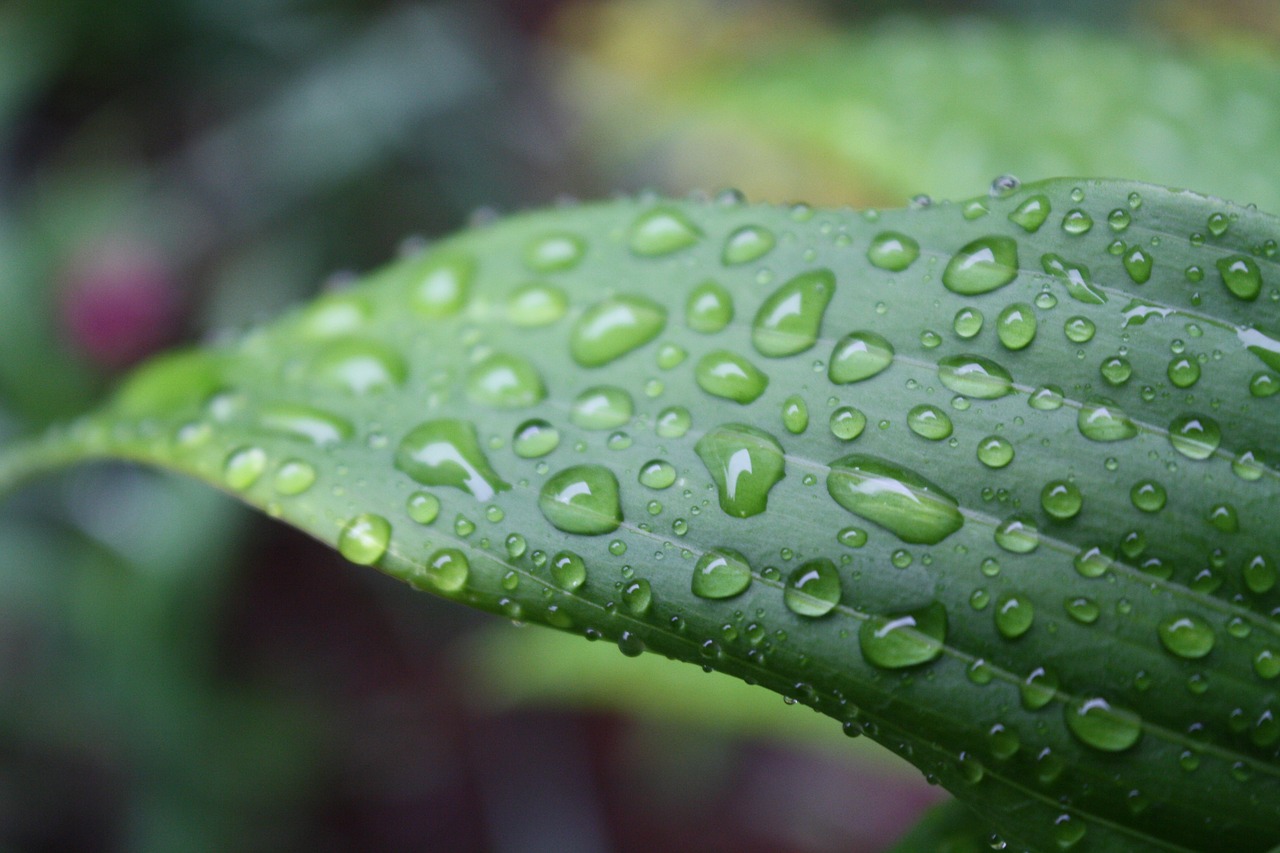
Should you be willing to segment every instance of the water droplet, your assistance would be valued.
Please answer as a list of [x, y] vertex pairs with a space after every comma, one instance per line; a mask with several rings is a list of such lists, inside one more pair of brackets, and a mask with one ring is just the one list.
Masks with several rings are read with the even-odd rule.
[[1004, 308], [998, 316], [996, 326], [998, 339], [1008, 350], [1019, 350], [1025, 348], [1034, 340], [1037, 329], [1037, 319], [1032, 306], [1026, 303], [1012, 303]]
[[1199, 363], [1194, 357], [1181, 356], [1170, 359], [1167, 369], [1167, 374], [1171, 384], [1179, 388], [1188, 388], [1195, 384], [1201, 376], [1201, 369]]
[[1122, 208], [1116, 208], [1109, 213], [1107, 220], [1109, 227], [1116, 232], [1123, 232], [1128, 228], [1132, 220], [1131, 214], [1126, 210]]
[[938, 376], [943, 385], [958, 394], [979, 399], [996, 399], [1012, 392], [1012, 376], [1002, 365], [982, 356], [971, 354], [961, 354], [944, 357], [938, 363]]
[[792, 612], [809, 617], [819, 617], [828, 613], [838, 604], [841, 594], [841, 585], [838, 570], [830, 559], [820, 558], [806, 562], [790, 573], [784, 592], [784, 602]]
[[1064, 708], [1065, 718], [1069, 730], [1083, 743], [1098, 750], [1109, 752], [1121, 752], [1133, 747], [1141, 737], [1141, 718], [1132, 712], [1113, 706], [1100, 696], [1076, 700]]
[[1044, 271], [1063, 283], [1069, 295], [1078, 301], [1088, 304], [1102, 304], [1107, 302], [1107, 296], [1103, 291], [1095, 287], [1088, 266], [1071, 262], [1054, 253], [1048, 253], [1041, 256], [1041, 261]]
[[1068, 319], [1064, 324], [1064, 333], [1069, 340], [1076, 343], [1086, 343], [1094, 337], [1096, 327], [1092, 320], [1082, 316], [1075, 316]]
[[813, 347], [818, 338], [824, 313], [835, 291], [835, 276], [830, 270], [820, 269], [802, 273], [787, 281], [764, 300], [753, 321], [752, 341], [758, 352], [767, 357], [782, 357], [797, 354]]
[[664, 460], [654, 459], [642, 465], [638, 475], [638, 481], [643, 485], [651, 489], [660, 490], [668, 488], [674, 484], [677, 478], [677, 471], [672, 464]]
[[495, 352], [472, 366], [468, 372], [466, 383], [466, 392], [469, 399], [480, 404], [506, 409], [527, 407], [535, 404], [545, 398], [546, 392], [541, 376], [528, 360], [520, 356]]
[[1239, 531], [1239, 521], [1237, 511], [1230, 503], [1219, 503], [1211, 507], [1206, 519], [1215, 529], [1225, 533], [1234, 533]]
[[409, 496], [406, 505], [406, 512], [412, 520], [421, 525], [430, 525], [435, 521], [439, 514], [441, 504], [438, 498], [429, 492], [423, 491], [416, 491]]
[[569, 270], [577, 266], [585, 255], [587, 246], [585, 241], [577, 235], [565, 232], [544, 235], [533, 240], [525, 247], [524, 262], [529, 269], [535, 272], [545, 273]]
[[691, 413], [685, 408], [681, 406], [674, 406], [665, 409], [659, 413], [655, 426], [655, 431], [658, 436], [664, 438], [678, 438], [684, 436], [692, 426], [692, 420]]
[[351, 562], [360, 565], [374, 565], [381, 559], [388, 549], [391, 538], [391, 525], [385, 518], [379, 515], [366, 513], [359, 515], [352, 519], [344, 526], [339, 535], [337, 544], [340, 554]]
[[842, 406], [833, 411], [829, 420], [829, 427], [833, 436], [842, 441], [851, 441], [859, 437], [865, 429], [867, 422], [866, 415], [854, 407], [848, 406]]
[[918, 258], [920, 251], [918, 242], [912, 238], [899, 232], [888, 231], [880, 234], [873, 238], [867, 251], [867, 260], [875, 267], [896, 272], [903, 271], [910, 267]]
[[1263, 554], [1255, 554], [1246, 561], [1242, 570], [1243, 579], [1247, 588], [1255, 594], [1263, 594], [1270, 591], [1276, 584], [1278, 579], [1277, 569], [1273, 561]]
[[273, 481], [273, 487], [276, 492], [285, 496], [295, 496], [304, 493], [310, 489], [317, 479], [317, 474], [315, 468], [307, 462], [295, 459], [286, 461], [279, 466]]
[[959, 511], [957, 501], [939, 487], [916, 472], [879, 457], [855, 454], [838, 459], [831, 463], [827, 484], [829, 494], [844, 508], [889, 530], [905, 542], [919, 544], [936, 544], [959, 529], [965, 521]]
[[659, 368], [665, 370], [671, 370], [683, 363], [687, 356], [687, 351], [679, 345], [669, 342], [662, 344], [659, 348], [657, 354], [656, 362]]
[[1137, 284], [1144, 284], [1150, 279], [1153, 269], [1154, 259], [1150, 254], [1141, 248], [1134, 248], [1123, 257], [1122, 265], [1133, 282]]
[[560, 432], [546, 420], [535, 418], [524, 421], [518, 426], [513, 434], [512, 445], [513, 451], [519, 456], [526, 459], [543, 457], [555, 450], [560, 442]]
[[431, 319], [443, 318], [458, 313], [467, 303], [475, 273], [476, 263], [472, 256], [458, 252], [428, 253], [416, 262], [392, 269], [389, 274], [409, 281], [411, 303], [421, 315]]
[[1261, 451], [1246, 450], [1238, 454], [1232, 462], [1232, 470], [1235, 475], [1246, 481], [1255, 481], [1261, 478], [1265, 472], [1267, 466], [1261, 457]]
[[1078, 209], [1072, 209], [1065, 214], [1062, 223], [1062, 229], [1067, 233], [1073, 235], [1080, 235], [1086, 233], [1092, 228], [1093, 222], [1092, 218], [1085, 211]]
[[1218, 449], [1221, 439], [1221, 431], [1217, 422], [1206, 416], [1194, 414], [1185, 414], [1178, 417], [1170, 424], [1169, 431], [1170, 442], [1177, 451], [1188, 458], [1195, 460], [1202, 460], [1208, 458]]
[[569, 591], [575, 590], [582, 586], [587, 580], [587, 568], [583, 559], [576, 553], [569, 551], [561, 551], [551, 558], [550, 571], [554, 582], [563, 589]]
[[1271, 649], [1261, 649], [1254, 657], [1253, 663], [1255, 672], [1262, 678], [1269, 680], [1280, 677], [1280, 654]]
[[1039, 546], [1039, 533], [1034, 521], [1029, 515], [1019, 513], [1011, 516], [998, 525], [994, 532], [994, 539], [997, 545], [1010, 552], [1022, 554], [1032, 552]]
[[1015, 453], [1012, 443], [1002, 437], [994, 435], [989, 435], [981, 440], [978, 445], [977, 456], [980, 462], [990, 468], [998, 469], [1007, 466], [1013, 460]]
[[622, 591], [623, 602], [631, 614], [637, 616], [643, 616], [647, 614], [652, 604], [652, 593], [650, 581], [643, 579], [638, 579], [626, 585]]
[[745, 405], [754, 401], [764, 392], [768, 384], [768, 377], [746, 359], [734, 353], [724, 350], [714, 350], [701, 357], [695, 369], [695, 378], [699, 386], [707, 393]]
[[1242, 300], [1251, 301], [1256, 300], [1261, 291], [1262, 281], [1260, 269], [1252, 259], [1238, 255], [1219, 259], [1216, 264], [1224, 286], [1234, 295]]
[[564, 291], [557, 287], [543, 283], [529, 283], [518, 288], [507, 298], [506, 311], [508, 320], [514, 325], [527, 328], [546, 326], [559, 320], [564, 316], [568, 308], [568, 298]]
[[751, 568], [747, 560], [741, 553], [729, 548], [713, 548], [702, 555], [697, 562], [692, 577], [691, 586], [692, 592], [700, 597], [710, 599], [722, 599], [737, 596], [746, 590], [752, 582]]
[[829, 363], [828, 374], [831, 381], [838, 384], [848, 384], [864, 380], [879, 374], [892, 364], [895, 350], [889, 341], [877, 333], [869, 331], [855, 331], [845, 336], [835, 345]]
[[766, 511], [769, 491], [785, 476], [785, 460], [783, 448], [769, 433], [747, 425], [731, 423], [719, 426], [705, 434], [695, 445], [695, 450], [714, 480], [717, 488], [720, 507], [728, 515], [744, 519]]
[[1170, 652], [1180, 657], [1191, 659], [1199, 659], [1209, 654], [1215, 644], [1215, 635], [1209, 623], [1197, 616], [1185, 614], [1168, 617], [1158, 626], [1158, 636], [1163, 646]]
[[1069, 480], [1055, 480], [1047, 483], [1043, 488], [1041, 494], [1041, 504], [1045, 512], [1052, 517], [1059, 520], [1067, 520], [1076, 516], [1082, 508], [1083, 497], [1078, 487]]
[[907, 423], [912, 432], [931, 441], [939, 441], [947, 438], [953, 433], [953, 426], [951, 420], [947, 414], [937, 407], [929, 404], [919, 404], [911, 409], [908, 414]]
[[1048, 197], [1042, 194], [1036, 194], [1027, 198], [1013, 211], [1008, 216], [1009, 220], [1020, 226], [1029, 233], [1034, 233], [1041, 227], [1051, 211], [1051, 206]]
[[749, 263], [759, 259], [770, 252], [776, 244], [776, 240], [772, 232], [766, 228], [756, 225], [745, 225], [736, 229], [727, 237], [722, 254], [722, 263], [729, 266]]
[[1250, 395], [1256, 398], [1266, 398], [1274, 395], [1280, 391], [1280, 378], [1264, 371], [1260, 371], [1252, 376], [1249, 385]]
[[809, 421], [808, 407], [803, 398], [798, 395], [793, 395], [784, 400], [782, 412], [782, 421], [787, 431], [793, 434], [802, 434], [807, 429]]
[[1012, 282], [1018, 273], [1018, 263], [1017, 244], [1012, 238], [1000, 236], [989, 236], [974, 240], [963, 247], [952, 257], [941, 276], [945, 288], [962, 295], [977, 295], [993, 291]]
[[315, 408], [298, 404], [273, 404], [262, 408], [258, 415], [259, 426], [266, 431], [287, 437], [303, 440], [318, 446], [325, 446], [349, 440], [354, 434], [354, 426], [345, 419]]
[[958, 337], [968, 340], [976, 336], [980, 333], [984, 323], [984, 316], [980, 310], [966, 307], [958, 310], [953, 319], [953, 330]]
[[634, 415], [634, 403], [631, 396], [623, 389], [613, 386], [593, 386], [582, 391], [575, 399], [570, 408], [570, 421], [580, 428], [590, 430], [603, 430], [614, 429], [628, 423]]
[[1064, 400], [1064, 391], [1058, 386], [1050, 384], [1041, 386], [1034, 390], [1028, 398], [1029, 407], [1038, 411], [1054, 411], [1062, 407]]
[[1132, 366], [1126, 358], [1119, 356], [1111, 356], [1103, 360], [1099, 369], [1105, 381], [1112, 386], [1122, 385], [1132, 377]]
[[479, 444], [474, 426], [467, 422], [449, 419], [424, 421], [408, 433], [401, 442], [396, 452], [395, 467], [423, 485], [432, 486], [446, 486], [463, 490], [482, 502], [490, 500], [496, 493], [510, 488], [491, 467]]
[[1026, 633], [1032, 626], [1034, 619], [1034, 607], [1031, 601], [1020, 593], [1005, 593], [997, 598], [993, 616], [998, 631], [1007, 639], [1015, 639]]
[[683, 212], [674, 207], [661, 206], [640, 215], [632, 225], [629, 242], [631, 250], [637, 255], [651, 257], [667, 255], [693, 245], [702, 237], [702, 232]]
[[253, 485], [260, 477], [267, 467], [268, 457], [263, 449], [256, 447], [246, 447], [235, 450], [228, 456], [224, 465], [224, 481], [229, 489], [236, 491], [243, 491]]
[[714, 281], [709, 280], [697, 285], [690, 293], [685, 304], [686, 323], [692, 330], [705, 334], [711, 334], [721, 331], [733, 320], [734, 308], [731, 295], [723, 286]]
[[1082, 624], [1092, 624], [1100, 617], [1100, 608], [1097, 603], [1086, 597], [1067, 597], [1064, 601], [1064, 607], [1070, 618]]
[[402, 385], [407, 375], [406, 362], [392, 349], [378, 342], [359, 340], [342, 340], [327, 345], [310, 366], [310, 375], [319, 384], [356, 395], [380, 393]]
[[558, 529], [567, 533], [587, 535], [599, 535], [614, 532], [622, 522], [618, 481], [610, 470], [598, 465], [589, 464], [569, 467], [555, 474], [547, 480], [540, 491], [538, 505], [546, 519]]
[[897, 669], [921, 665], [937, 659], [943, 652], [947, 630], [947, 613], [942, 604], [935, 602], [908, 613], [883, 616], [871, 615], [859, 627], [859, 637], [861, 652], [866, 661], [875, 666], [888, 669]]
[[619, 295], [599, 302], [587, 309], [576, 321], [570, 334], [570, 352], [576, 362], [585, 367], [597, 367], [602, 366], [651, 341], [665, 328], [667, 316], [665, 307], [646, 297], [630, 295]]
[[1111, 401], [1099, 398], [1093, 398], [1082, 405], [1077, 418], [1077, 426], [1082, 435], [1091, 440], [1101, 442], [1111, 442], [1129, 439], [1137, 435], [1138, 429], [1128, 416]]
[[455, 548], [444, 548], [432, 553], [425, 567], [411, 575], [410, 582], [417, 589], [434, 589], [439, 592], [452, 594], [463, 590], [469, 577], [470, 565], [464, 553]]
[[1059, 685], [1059, 680], [1057, 676], [1043, 667], [1038, 667], [1029, 674], [1020, 687], [1020, 695], [1022, 703], [1026, 709], [1034, 711], [1044, 707], [1053, 700]]

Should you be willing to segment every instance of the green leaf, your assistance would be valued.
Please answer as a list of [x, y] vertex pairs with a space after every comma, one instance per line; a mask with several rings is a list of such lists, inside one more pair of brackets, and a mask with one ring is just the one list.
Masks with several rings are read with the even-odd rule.
[[1280, 362], [1276, 218], [1205, 197], [1121, 181], [1052, 181], [958, 204], [873, 213], [638, 199], [524, 215], [461, 235], [227, 345], [166, 356], [135, 375], [103, 412], [0, 456], [0, 485], [82, 458], [131, 458], [198, 476], [413, 586], [482, 609], [718, 669], [811, 705], [897, 751], [977, 810], [1011, 846], [1100, 850], [1266, 848], [1280, 825], [1280, 632], [1274, 520], [1277, 492], [1275, 411]]

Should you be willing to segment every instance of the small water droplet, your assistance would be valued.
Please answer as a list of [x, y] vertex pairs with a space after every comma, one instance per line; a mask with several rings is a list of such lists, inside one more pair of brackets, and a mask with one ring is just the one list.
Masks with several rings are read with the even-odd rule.
[[360, 565], [374, 565], [383, 557], [390, 545], [392, 528], [388, 520], [379, 515], [367, 513], [358, 515], [347, 523], [340, 532], [337, 544], [340, 554], [351, 562]]
[[623, 589], [622, 595], [624, 604], [632, 615], [643, 616], [649, 612], [652, 602], [652, 593], [650, 581], [643, 579], [638, 579], [626, 585]]
[[587, 568], [584, 560], [577, 554], [571, 551], [561, 551], [551, 558], [550, 571], [554, 582], [563, 589], [567, 591], [573, 591], [582, 586], [587, 580]]
[[1041, 256], [1042, 266], [1045, 272], [1062, 282], [1069, 296], [1080, 302], [1088, 304], [1102, 304], [1108, 301], [1106, 294], [1094, 285], [1089, 268], [1084, 265], [1071, 262], [1054, 253], [1048, 253]]
[[798, 435], [803, 433], [807, 429], [809, 421], [808, 407], [804, 399], [798, 395], [792, 395], [783, 402], [782, 417], [783, 425], [789, 433]]
[[1111, 442], [1129, 439], [1137, 435], [1138, 429], [1131, 419], [1111, 401], [1100, 398], [1092, 398], [1081, 406], [1077, 419], [1077, 425], [1080, 433], [1090, 440], [1100, 442]]
[[664, 460], [654, 459], [642, 465], [638, 475], [638, 481], [643, 485], [651, 489], [660, 490], [668, 488], [675, 483], [678, 473], [672, 464]]
[[1149, 280], [1152, 274], [1154, 263], [1153, 257], [1142, 248], [1134, 248], [1122, 258], [1122, 265], [1133, 282], [1137, 284], [1144, 284]]
[[468, 398], [474, 402], [503, 409], [522, 408], [534, 405], [546, 397], [546, 391], [541, 377], [532, 363], [523, 357], [504, 353], [494, 353], [472, 366], [467, 374], [466, 391]]
[[997, 629], [1006, 639], [1015, 639], [1023, 635], [1031, 628], [1034, 621], [1034, 607], [1031, 601], [1022, 594], [1007, 592], [1000, 595], [996, 600], [993, 616]]
[[1092, 227], [1093, 221], [1089, 214], [1077, 208], [1069, 211], [1065, 214], [1062, 223], [1062, 229], [1067, 233], [1073, 235], [1081, 235], [1088, 232]]
[[517, 288], [508, 298], [506, 304], [506, 316], [513, 325], [528, 328], [545, 326], [560, 320], [568, 310], [568, 297], [560, 288], [544, 283], [530, 283]]
[[223, 471], [224, 481], [229, 489], [236, 491], [246, 490], [258, 480], [266, 469], [268, 461], [267, 453], [259, 447], [246, 447], [235, 450], [227, 457]]
[[1237, 255], [1216, 260], [1216, 265], [1224, 285], [1234, 296], [1246, 301], [1256, 300], [1261, 291], [1262, 285], [1261, 273], [1257, 263], [1248, 257]]
[[931, 441], [939, 441], [950, 437], [953, 431], [952, 421], [946, 413], [937, 407], [929, 404], [919, 404], [911, 409], [908, 414], [907, 421], [909, 427], [913, 433]]
[[692, 426], [692, 416], [688, 409], [682, 406], [674, 406], [665, 409], [660, 412], [655, 424], [655, 433], [662, 438], [676, 438], [683, 437]]
[[431, 525], [439, 515], [441, 504], [438, 498], [430, 492], [422, 491], [414, 491], [406, 501], [406, 512], [412, 520], [421, 525]]
[[389, 274], [406, 280], [411, 290], [410, 300], [415, 309], [423, 316], [429, 319], [437, 319], [457, 314], [467, 303], [475, 273], [476, 263], [472, 255], [455, 252], [429, 253], [421, 259], [406, 266], [393, 268]]
[[547, 455], [556, 449], [560, 442], [560, 433], [553, 425], [542, 419], [535, 418], [524, 421], [516, 428], [512, 440], [513, 451], [519, 456], [526, 459], [539, 458]]
[[307, 462], [295, 459], [286, 461], [280, 465], [273, 480], [273, 487], [276, 492], [285, 496], [294, 496], [302, 494], [309, 490], [316, 481], [317, 475], [315, 468]]
[[1212, 627], [1203, 619], [1194, 615], [1182, 614], [1168, 617], [1161, 622], [1158, 628], [1158, 635], [1162, 644], [1169, 652], [1180, 657], [1190, 659], [1199, 659], [1209, 654], [1215, 644], [1215, 637]]
[[309, 374], [317, 383], [358, 396], [381, 393], [402, 385], [407, 377], [407, 366], [399, 354], [385, 344], [361, 340], [341, 340], [328, 345], [311, 363]]
[[1020, 350], [1028, 346], [1035, 339], [1037, 328], [1037, 318], [1031, 305], [1019, 302], [1008, 305], [999, 314], [996, 323], [997, 336], [1003, 346], [1011, 350]]
[[841, 406], [834, 410], [829, 419], [829, 427], [833, 436], [842, 441], [851, 441], [859, 437], [865, 429], [867, 422], [865, 414], [853, 406]]
[[308, 442], [317, 446], [327, 446], [350, 440], [354, 433], [354, 427], [350, 421], [314, 407], [297, 404], [282, 404], [265, 405], [258, 413], [258, 423], [263, 430], [279, 435]]
[[462, 551], [452, 548], [443, 548], [433, 553], [425, 566], [410, 577], [410, 583], [418, 589], [433, 589], [440, 592], [450, 594], [463, 591], [469, 576], [470, 566], [468, 559]]
[[1050, 199], [1043, 194], [1036, 194], [1027, 198], [1014, 210], [1008, 216], [1009, 220], [1020, 226], [1029, 233], [1034, 233], [1041, 227], [1051, 211]]
[[980, 333], [984, 323], [984, 316], [980, 310], [968, 307], [957, 310], [953, 320], [953, 330], [958, 337], [966, 340], [971, 339]]
[[1020, 696], [1023, 706], [1028, 710], [1038, 710], [1049, 704], [1054, 698], [1059, 685], [1059, 680], [1056, 675], [1043, 667], [1037, 667], [1027, 677], [1020, 686]]
[[1082, 742], [1088, 746], [1106, 752], [1121, 752], [1133, 747], [1140, 739], [1142, 730], [1140, 717], [1132, 712], [1113, 706], [1106, 700], [1100, 697], [1089, 697], [1074, 701], [1064, 708], [1065, 718], [1069, 730]]
[[1046, 483], [1041, 492], [1041, 505], [1045, 512], [1052, 517], [1059, 520], [1067, 520], [1075, 517], [1082, 509], [1083, 497], [1078, 487], [1072, 482], [1068, 480], [1055, 480]]
[[734, 308], [731, 295], [723, 286], [709, 279], [695, 287], [689, 294], [685, 307], [686, 324], [693, 330], [705, 334], [711, 334], [721, 331], [733, 320]]
[[994, 539], [997, 545], [1010, 552], [1022, 554], [1034, 551], [1039, 545], [1039, 533], [1034, 521], [1030, 516], [1022, 513], [1017, 513], [1006, 519], [995, 528]]
[[1002, 437], [995, 435], [990, 435], [980, 440], [977, 449], [977, 457], [981, 463], [988, 467], [997, 469], [1005, 467], [1013, 460], [1015, 453], [1012, 443]]
[[531, 271], [543, 273], [565, 271], [576, 267], [585, 255], [587, 244], [580, 236], [566, 232], [560, 232], [540, 236], [527, 244], [524, 255], [524, 262]]

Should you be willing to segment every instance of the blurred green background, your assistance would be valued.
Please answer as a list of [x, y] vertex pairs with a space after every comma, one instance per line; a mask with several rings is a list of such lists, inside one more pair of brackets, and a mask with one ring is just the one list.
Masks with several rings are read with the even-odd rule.
[[[392, 3], [348, 0], [11, 0], [0, 5], [0, 441], [86, 411], [127, 367], [167, 344], [217, 339], [352, 279], [406, 247], [507, 211], [648, 188], [679, 194], [736, 186], [754, 200], [883, 206], [980, 194], [1001, 173], [1029, 180], [1071, 174], [1135, 178], [1184, 186], [1280, 212], [1280, 5], [1268, 0], [1214, 2], [725, 2], [681, 0]], [[201, 486], [128, 466], [93, 466], [25, 490], [0, 504], [0, 851], [547, 850], [874, 851], [884, 849], [941, 793], [872, 745], [843, 737], [837, 724], [720, 677], [481, 617], [347, 565], [323, 548]]]

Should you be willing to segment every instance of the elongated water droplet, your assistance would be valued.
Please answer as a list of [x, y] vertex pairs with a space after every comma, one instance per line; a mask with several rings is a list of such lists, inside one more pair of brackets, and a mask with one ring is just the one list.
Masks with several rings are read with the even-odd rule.
[[722, 263], [728, 266], [739, 265], [752, 262], [759, 259], [770, 252], [776, 244], [776, 239], [769, 229], [756, 225], [745, 225], [738, 228], [727, 237], [722, 253]]
[[692, 592], [700, 597], [710, 599], [722, 599], [737, 596], [746, 590], [752, 582], [751, 568], [746, 558], [736, 550], [725, 548], [713, 548], [702, 555], [697, 562], [692, 576], [691, 585]]
[[325, 446], [349, 440], [354, 435], [354, 427], [348, 420], [312, 407], [296, 404], [273, 404], [263, 407], [259, 412], [258, 421], [261, 428], [275, 434], [305, 441], [318, 446]]
[[574, 552], [568, 551], [561, 551], [552, 558], [550, 566], [551, 575], [556, 584], [566, 591], [573, 591], [582, 586], [587, 580], [587, 569], [584, 560]]
[[310, 376], [320, 384], [356, 395], [381, 393], [403, 385], [407, 375], [407, 367], [402, 357], [388, 346], [373, 341], [347, 339], [329, 344], [310, 365]]
[[752, 341], [756, 349], [766, 357], [784, 357], [810, 349], [817, 342], [824, 314], [835, 290], [835, 276], [830, 270], [820, 269], [801, 273], [782, 285], [765, 299], [755, 317], [752, 329]]
[[938, 362], [938, 376], [943, 385], [958, 394], [979, 399], [996, 399], [1012, 392], [1013, 377], [1003, 366], [990, 359], [975, 354], [959, 354], [945, 357]]
[[714, 281], [708, 280], [695, 287], [688, 296], [685, 307], [687, 325], [695, 331], [705, 334], [711, 334], [721, 331], [732, 321], [734, 314], [734, 307], [731, 295], [723, 286]]
[[613, 386], [592, 386], [581, 392], [571, 404], [569, 416], [572, 423], [581, 428], [589, 430], [603, 430], [614, 429], [628, 423], [634, 415], [634, 402], [630, 394], [620, 388]]
[[409, 284], [411, 305], [423, 316], [432, 319], [447, 317], [458, 313], [467, 303], [475, 274], [476, 260], [468, 254], [456, 252], [428, 253], [420, 260], [392, 270], [386, 273], [403, 279]]
[[859, 629], [859, 638], [861, 653], [868, 663], [881, 668], [892, 669], [906, 668], [931, 662], [942, 654], [947, 632], [947, 614], [943, 605], [935, 602], [922, 608], [906, 613], [885, 616], [873, 615], [864, 620]]
[[745, 405], [754, 401], [764, 392], [768, 384], [768, 377], [746, 359], [734, 353], [724, 350], [715, 350], [704, 355], [699, 361], [695, 369], [695, 378], [699, 386], [707, 393]]
[[506, 314], [509, 321], [514, 325], [527, 328], [546, 326], [562, 318], [568, 310], [568, 298], [564, 291], [552, 285], [543, 283], [530, 283], [517, 288], [508, 298], [506, 304]]
[[1078, 301], [1088, 304], [1104, 304], [1107, 300], [1107, 295], [1100, 289], [1095, 287], [1088, 266], [1071, 262], [1054, 253], [1047, 253], [1040, 258], [1044, 271], [1062, 282], [1070, 296]]
[[809, 422], [808, 408], [803, 398], [798, 395], [792, 395], [783, 402], [782, 419], [785, 428], [792, 434], [802, 434], [807, 429]]
[[424, 421], [408, 433], [397, 448], [394, 466], [422, 485], [452, 487], [467, 492], [481, 502], [490, 500], [496, 493], [510, 488], [491, 467], [481, 448], [473, 425], [464, 421], [449, 419]]
[[1013, 211], [1008, 216], [1009, 220], [1020, 226], [1029, 233], [1034, 233], [1041, 227], [1051, 211], [1050, 199], [1042, 194], [1036, 194], [1027, 198]]
[[884, 459], [856, 453], [831, 462], [827, 483], [828, 492], [842, 507], [889, 530], [905, 542], [919, 544], [935, 544], [960, 529], [964, 522], [956, 500], [936, 485], [917, 473]]
[[541, 235], [526, 246], [524, 257], [525, 264], [531, 271], [543, 273], [564, 271], [576, 267], [585, 255], [587, 244], [580, 236], [566, 232]]
[[645, 579], [638, 579], [624, 586], [622, 594], [623, 601], [631, 615], [642, 616], [647, 614], [651, 607], [652, 601], [652, 591], [650, 582]]
[[1101, 442], [1111, 442], [1129, 439], [1137, 435], [1138, 429], [1128, 416], [1111, 401], [1099, 398], [1092, 398], [1083, 405], [1079, 411], [1077, 419], [1077, 426], [1082, 435], [1091, 440]]
[[937, 407], [929, 404], [919, 404], [909, 411], [907, 420], [909, 428], [916, 434], [931, 441], [939, 441], [947, 438], [952, 434], [953, 426], [950, 417], [943, 411]]
[[702, 231], [679, 209], [662, 205], [639, 216], [632, 225], [629, 241], [630, 248], [635, 254], [646, 257], [663, 256], [691, 246], [702, 238]]
[[694, 447], [716, 484], [721, 509], [730, 516], [744, 519], [766, 511], [769, 492], [785, 475], [785, 459], [782, 447], [773, 436], [752, 426], [732, 423], [717, 427], [704, 435]]
[[471, 367], [467, 374], [466, 391], [468, 398], [475, 402], [497, 408], [511, 409], [531, 406], [545, 398], [546, 392], [542, 379], [534, 366], [524, 357], [503, 353], [494, 353]]
[[1093, 748], [1107, 752], [1122, 752], [1134, 746], [1139, 741], [1142, 731], [1140, 717], [1132, 712], [1113, 706], [1106, 700], [1100, 697], [1089, 697], [1072, 702], [1063, 709], [1068, 729], [1083, 743]]
[[1182, 455], [1194, 460], [1203, 460], [1212, 455], [1219, 447], [1221, 440], [1221, 430], [1217, 422], [1206, 416], [1195, 414], [1185, 414], [1178, 417], [1170, 424], [1169, 435], [1172, 446]]
[[567, 533], [587, 535], [600, 535], [613, 532], [620, 526], [622, 519], [618, 481], [610, 470], [599, 465], [587, 464], [567, 468], [550, 477], [543, 486], [539, 495], [539, 507], [546, 519], [557, 528]]
[[667, 323], [666, 309], [658, 303], [645, 297], [632, 295], [620, 295], [599, 302], [587, 309], [576, 321], [570, 334], [570, 352], [576, 362], [585, 367], [600, 367], [649, 342], [659, 335]]
[[1153, 271], [1154, 261], [1153, 257], [1142, 248], [1134, 248], [1122, 258], [1122, 263], [1126, 272], [1134, 283], [1143, 284], [1149, 280]]
[[945, 288], [962, 295], [976, 295], [991, 292], [1012, 282], [1017, 276], [1019, 263], [1016, 243], [1012, 238], [1001, 236], [989, 236], [974, 240], [963, 247], [952, 257], [941, 276]]
[[263, 449], [256, 447], [245, 447], [233, 451], [227, 458], [224, 464], [223, 475], [226, 486], [235, 491], [243, 491], [255, 483], [266, 469], [268, 462], [267, 454]]
[[998, 316], [996, 323], [997, 336], [1003, 346], [1011, 350], [1025, 349], [1035, 339], [1037, 328], [1037, 319], [1032, 306], [1026, 303], [1012, 303], [1004, 308]]
[[303, 311], [299, 324], [299, 330], [303, 337], [310, 339], [326, 340], [351, 334], [358, 331], [373, 318], [373, 310], [368, 301], [358, 294], [348, 293], [330, 293], [317, 298]]
[[342, 556], [353, 563], [360, 565], [374, 565], [384, 556], [390, 544], [392, 528], [388, 520], [379, 515], [367, 513], [358, 515], [345, 525], [339, 535], [337, 545]]
[[295, 496], [304, 493], [310, 489], [317, 479], [317, 474], [315, 468], [307, 462], [300, 460], [288, 460], [280, 465], [273, 480], [273, 487], [276, 492], [285, 496]]
[[867, 259], [873, 266], [895, 272], [903, 271], [910, 267], [919, 256], [920, 250], [918, 242], [912, 238], [899, 232], [889, 231], [880, 234], [873, 238], [867, 251]]
[[560, 442], [560, 433], [553, 425], [543, 419], [533, 418], [525, 421], [518, 426], [513, 434], [512, 447], [515, 453], [522, 458], [539, 458], [548, 454], [557, 448]]
[[1158, 629], [1158, 636], [1163, 646], [1174, 655], [1189, 659], [1199, 659], [1209, 654], [1215, 644], [1215, 635], [1210, 624], [1198, 616], [1187, 614], [1169, 616], [1161, 622]]
[[1250, 301], [1256, 300], [1261, 291], [1262, 283], [1261, 273], [1257, 263], [1248, 257], [1237, 255], [1216, 260], [1216, 265], [1224, 285], [1233, 295], [1243, 300]]
[[893, 346], [886, 338], [872, 331], [855, 331], [845, 336], [835, 345], [829, 363], [828, 374], [831, 381], [837, 384], [849, 384], [870, 378], [882, 372], [892, 364], [895, 351]]
[[784, 591], [784, 602], [791, 611], [799, 615], [816, 618], [827, 614], [838, 604], [841, 594], [841, 584], [838, 571], [834, 563], [825, 557], [806, 562], [790, 573]]

